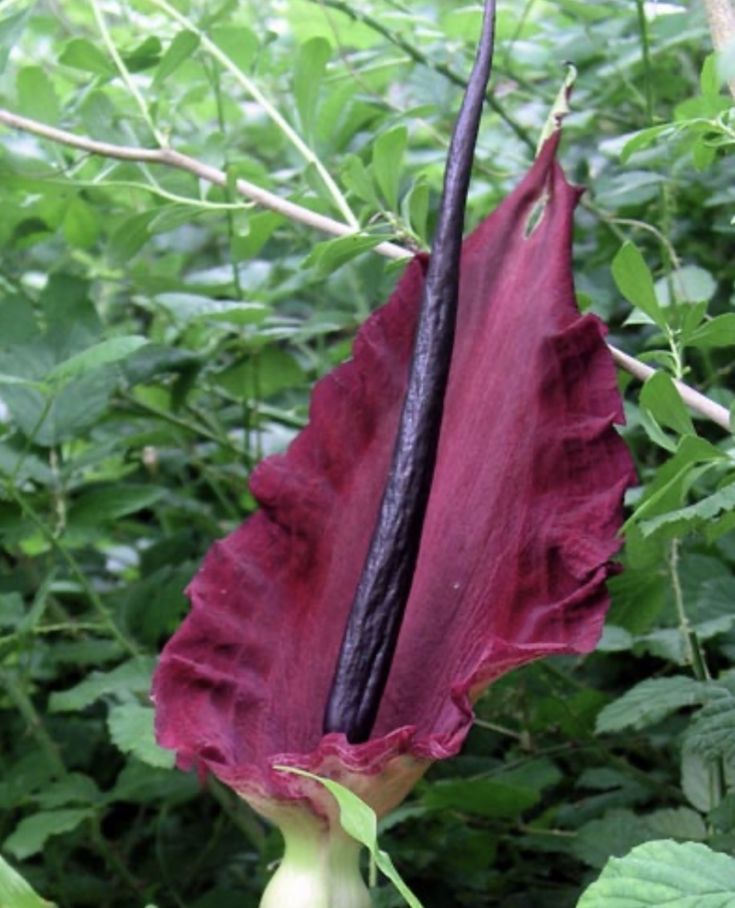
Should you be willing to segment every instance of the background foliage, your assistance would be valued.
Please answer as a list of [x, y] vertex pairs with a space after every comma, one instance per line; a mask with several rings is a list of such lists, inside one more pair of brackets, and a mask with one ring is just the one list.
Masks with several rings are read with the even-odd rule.
[[[382, 238], [421, 248], [431, 234], [448, 137], [479, 24], [480, 5], [449, 2], [185, 0], [6, 0], [0, 4], [0, 105], [95, 139], [152, 148], [159, 141], [340, 220], [352, 212], [371, 239], [335, 241], [240, 199], [180, 171], [101, 159], [20, 132], [0, 131], [0, 675], [0, 842], [3, 853], [43, 895], [63, 906], [253, 907], [279, 853], [278, 837], [227, 790], [173, 770], [171, 755], [154, 745], [148, 692], [155, 655], [187, 610], [182, 590], [212, 540], [233, 528], [252, 507], [246, 478], [260, 456], [283, 447], [305, 419], [311, 383], [348, 354], [355, 328], [390, 291], [398, 267], [367, 248]], [[570, 175], [589, 189], [578, 211], [574, 259], [580, 303], [605, 317], [615, 343], [662, 368], [642, 390], [625, 377], [629, 441], [642, 481], [630, 496], [623, 573], [612, 582], [613, 606], [599, 652], [584, 660], [553, 660], [520, 671], [496, 684], [479, 704], [477, 724], [462, 757], [435, 767], [408, 802], [383, 824], [382, 841], [425, 906], [573, 906], [610, 857], [659, 838], [702, 843], [724, 853], [735, 848], [735, 609], [735, 482], [733, 437], [682, 408], [669, 377], [683, 377], [729, 407], [735, 341], [731, 100], [722, 89], [734, 60], [708, 58], [710, 39], [699, 3], [501, 1], [493, 94], [481, 132], [468, 216], [474, 225], [525, 172], [562, 77], [564, 60], [580, 71], [560, 157]], [[402, 904], [385, 886], [379, 905]]]

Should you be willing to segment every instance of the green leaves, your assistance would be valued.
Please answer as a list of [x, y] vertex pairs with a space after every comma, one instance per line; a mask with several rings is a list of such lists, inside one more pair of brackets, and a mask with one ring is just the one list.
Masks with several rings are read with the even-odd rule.
[[620, 292], [630, 303], [638, 308], [661, 328], [666, 328], [666, 321], [656, 297], [652, 275], [639, 250], [631, 242], [625, 242], [612, 261], [612, 273], [616, 284]]
[[666, 373], [659, 371], [646, 380], [640, 396], [640, 402], [661, 425], [670, 428], [683, 435], [689, 434], [694, 436], [695, 432], [691, 417], [672, 380]]
[[664, 840], [640, 845], [624, 858], [610, 860], [598, 880], [588, 888], [578, 903], [576, 908], [642, 908], [666, 905], [670, 908], [727, 908], [735, 903], [735, 858], [716, 852], [699, 843], [680, 844]]
[[146, 338], [135, 335], [110, 338], [80, 352], [63, 361], [49, 371], [44, 378], [46, 383], [63, 383], [105, 365], [123, 360], [148, 343]]
[[329, 42], [321, 37], [314, 37], [300, 46], [294, 71], [293, 82], [294, 95], [301, 125], [307, 138], [313, 138], [316, 125], [317, 104], [321, 85], [332, 51]]
[[21, 875], [16, 871], [0, 856], [0, 904], [5, 908], [52, 908], [51, 904], [38, 896]]
[[402, 163], [407, 143], [408, 134], [405, 126], [398, 126], [377, 137], [373, 145], [372, 166], [376, 181], [389, 207], [395, 211], [398, 204], [398, 192], [402, 170]]
[[95, 44], [85, 38], [73, 38], [68, 42], [59, 58], [59, 62], [67, 66], [104, 77], [110, 77], [116, 74], [114, 65], [108, 56]]
[[712, 695], [707, 684], [686, 676], [672, 676], [667, 678], [649, 679], [641, 682], [630, 689], [619, 699], [603, 708], [597, 718], [596, 731], [601, 734], [622, 731], [628, 729], [639, 730], [657, 723], [684, 706], [698, 705], [706, 701]]
[[154, 728], [154, 709], [150, 706], [143, 706], [138, 703], [126, 703], [111, 708], [108, 715], [108, 726], [112, 740], [122, 752], [131, 754], [149, 766], [167, 769], [174, 768], [175, 756], [172, 751], [161, 748], [155, 741]]
[[3, 844], [4, 849], [21, 861], [42, 851], [47, 841], [52, 837], [74, 831], [87, 819], [91, 816], [89, 811], [81, 809], [63, 809], [36, 813], [23, 819]]

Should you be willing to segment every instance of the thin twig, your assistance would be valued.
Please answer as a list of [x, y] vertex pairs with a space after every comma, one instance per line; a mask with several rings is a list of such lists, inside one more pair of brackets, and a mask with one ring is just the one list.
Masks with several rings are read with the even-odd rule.
[[[83, 137], [13, 113], [5, 109], [0, 109], [0, 122], [12, 128], [31, 133], [54, 142], [73, 147], [85, 152], [105, 157], [145, 164], [157, 164], [187, 171], [202, 180], [224, 188], [228, 186], [227, 174], [223, 171], [169, 148], [153, 149], [114, 144]], [[345, 223], [295, 204], [240, 177], [236, 182], [236, 189], [240, 195], [282, 215], [290, 220], [299, 222], [334, 236], [358, 235], [359, 231]], [[389, 258], [399, 259], [410, 256], [410, 252], [402, 247], [386, 242], [376, 247], [376, 251]]]
[[[140, 163], [154, 164], [181, 169], [208, 183], [227, 188], [227, 176], [223, 171], [169, 148], [151, 149], [107, 143], [74, 134], [0, 108], [0, 123], [79, 150], [104, 157]], [[337, 237], [360, 234], [347, 224], [294, 203], [241, 178], [235, 184], [238, 194], [291, 220]], [[727, 431], [731, 431], [730, 418], [728, 410], [684, 383], [676, 380], [675, 384], [684, 402], [696, 413], [712, 421]], [[621, 368], [643, 382], [655, 373], [654, 369], [609, 344], [614, 361]], [[411, 258], [412, 252], [392, 242], [383, 242], [374, 247], [374, 251], [386, 257], [397, 260]]]
[[[690, 386], [678, 380], [674, 380], [674, 384], [685, 404], [698, 414], [712, 421], [727, 431], [732, 431], [729, 411], [723, 406], [716, 403]], [[608, 345], [616, 364], [639, 380], [645, 381], [653, 375], [656, 370], [611, 345]]]

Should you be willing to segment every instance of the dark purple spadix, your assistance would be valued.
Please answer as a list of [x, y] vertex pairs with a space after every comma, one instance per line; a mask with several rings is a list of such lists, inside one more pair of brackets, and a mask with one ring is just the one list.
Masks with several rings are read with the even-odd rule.
[[491, 70], [494, 44], [495, 1], [486, 0], [483, 24], [474, 66], [454, 129], [447, 160], [440, 211], [424, 288], [408, 385], [389, 474], [365, 564], [350, 611], [323, 722], [325, 732], [342, 731], [351, 743], [366, 741], [372, 730], [392, 663], [403, 616], [411, 588], [433, 475], [454, 338], [459, 285], [459, 268], [466, 200], [482, 108]]

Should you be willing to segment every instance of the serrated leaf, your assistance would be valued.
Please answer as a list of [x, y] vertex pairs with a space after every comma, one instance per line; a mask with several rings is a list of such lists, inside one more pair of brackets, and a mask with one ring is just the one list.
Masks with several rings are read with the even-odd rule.
[[43, 787], [33, 798], [43, 810], [52, 810], [72, 804], [94, 804], [100, 800], [101, 794], [93, 779], [89, 776], [78, 773], [70, 773], [64, 777]]
[[2, 846], [20, 860], [41, 852], [47, 840], [51, 837], [73, 831], [86, 819], [90, 816], [90, 811], [82, 809], [68, 809], [66, 810], [43, 811], [22, 819], [15, 829], [5, 841]]
[[154, 711], [152, 707], [144, 706], [139, 703], [124, 703], [110, 709], [107, 722], [112, 741], [124, 753], [130, 753], [142, 762], [150, 766], [160, 768], [173, 768], [175, 761], [174, 753], [159, 746], [155, 740], [154, 725]]
[[596, 729], [598, 734], [617, 732], [627, 729], [639, 730], [657, 723], [682, 707], [696, 705], [706, 702], [707, 698], [712, 695], [710, 685], [686, 676], [680, 675], [663, 678], [648, 679], [636, 685], [620, 698], [602, 709], [597, 718]]
[[145, 694], [150, 688], [154, 662], [150, 657], [138, 657], [127, 661], [108, 672], [94, 672], [78, 684], [66, 690], [53, 692], [49, 699], [49, 711], [54, 712], [81, 711], [105, 695], [114, 694], [125, 697], [134, 694]]
[[657, 422], [683, 435], [695, 434], [693, 423], [688, 411], [679, 394], [670, 376], [663, 371], [657, 371], [646, 380], [640, 395], [640, 404], [649, 410]]
[[655, 536], [665, 539], [672, 538], [683, 533], [704, 529], [712, 530], [714, 522], [735, 509], [735, 482], [723, 487], [716, 492], [689, 506], [662, 514], [640, 523], [640, 529], [645, 538]]
[[85, 374], [102, 366], [124, 359], [147, 344], [148, 340], [144, 337], [136, 335], [109, 338], [69, 358], [55, 366], [46, 376], [46, 380], [50, 382], [63, 382]]
[[0, 907], [5, 908], [53, 908], [52, 903], [43, 899], [36, 893], [19, 873], [15, 870], [0, 856]]
[[607, 811], [603, 817], [586, 822], [577, 832], [577, 836], [572, 843], [572, 852], [582, 861], [592, 867], [601, 868], [611, 856], [621, 856], [635, 846], [654, 837], [644, 818], [627, 809], [616, 808]]
[[678, 843], [668, 840], [643, 843], [624, 857], [610, 859], [598, 880], [586, 890], [577, 904], [577, 908], [657, 908], [663, 905], [673, 908], [731, 908], [735, 903], [735, 858], [713, 851], [701, 843]]
[[729, 761], [735, 759], [735, 697], [724, 689], [723, 695], [706, 704], [696, 715], [687, 730], [684, 741], [686, 749], [692, 753], [697, 754], [707, 761], [712, 761], [719, 758]]
[[707, 838], [707, 827], [700, 813], [688, 807], [679, 807], [658, 810], [644, 816], [646, 823], [656, 837], [701, 841]]
[[398, 191], [403, 163], [403, 158], [407, 142], [407, 130], [405, 126], [398, 126], [381, 134], [374, 142], [372, 160], [373, 173], [377, 184], [390, 209], [396, 211], [398, 204]]
[[643, 312], [657, 325], [662, 328], [666, 328], [666, 321], [656, 297], [652, 275], [642, 255], [634, 244], [625, 242], [613, 260], [611, 268], [614, 280], [620, 292], [630, 303], [638, 308]]
[[275, 766], [277, 770], [293, 773], [313, 780], [324, 786], [333, 795], [339, 807], [341, 824], [345, 832], [368, 849], [375, 863], [381, 871], [393, 884], [411, 908], [423, 908], [421, 903], [406, 885], [387, 853], [379, 849], [377, 839], [377, 819], [373, 810], [351, 791], [338, 783], [315, 775], [306, 771], [286, 766]]

